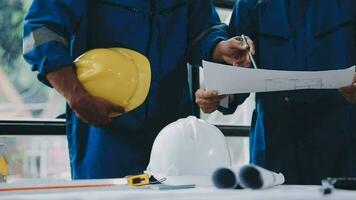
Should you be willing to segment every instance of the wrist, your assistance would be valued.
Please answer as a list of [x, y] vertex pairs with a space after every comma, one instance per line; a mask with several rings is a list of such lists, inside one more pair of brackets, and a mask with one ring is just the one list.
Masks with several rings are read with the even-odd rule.
[[79, 84], [74, 84], [71, 88], [71, 89], [66, 92], [65, 92], [64, 96], [67, 100], [69, 104], [75, 108], [79, 101], [80, 103], [82, 99], [86, 99], [92, 96]]
[[67, 100], [70, 105], [73, 104], [82, 98], [90, 96], [90, 95], [81, 84], [76, 75], [73, 68], [71, 67], [65, 67], [61, 69], [53, 72], [52, 72], [47, 75], [47, 78], [53, 87]]
[[224, 62], [222, 50], [224, 45], [225, 41], [220, 41], [216, 46], [213, 52], [212, 59], [217, 62], [222, 62], [220, 63]]
[[229, 104], [233, 103], [235, 99], [235, 95], [231, 95], [233, 94], [229, 95]]

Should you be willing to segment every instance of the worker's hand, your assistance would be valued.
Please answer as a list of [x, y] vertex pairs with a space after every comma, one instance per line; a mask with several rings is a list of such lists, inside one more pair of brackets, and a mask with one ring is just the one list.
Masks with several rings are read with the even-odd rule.
[[340, 89], [341, 92], [347, 100], [351, 103], [356, 104], [356, 73], [353, 80], [353, 83], [349, 86], [344, 87]]
[[67, 99], [70, 106], [82, 120], [90, 124], [101, 127], [112, 122], [112, 120], [109, 116], [110, 113], [114, 112], [119, 113], [123, 113], [125, 112], [124, 108], [115, 105], [108, 101], [98, 97], [94, 97], [88, 94], [89, 93], [85, 93], [83, 94], [77, 94], [72, 96]]
[[82, 120], [90, 124], [97, 126], [102, 126], [112, 122], [112, 120], [109, 116], [110, 112], [124, 113], [124, 108], [114, 105], [110, 102], [101, 98], [91, 96], [84, 88], [79, 81], [74, 71], [73, 67], [68, 66], [48, 74], [47, 78], [51, 85], [63, 96], [64, 96], [70, 106]]
[[237, 36], [235, 37], [230, 39], [226, 41], [222, 41], [217, 44], [214, 50], [213, 55], [213, 60], [218, 62], [231, 64], [231, 65], [243, 67], [250, 67], [251, 65], [251, 60], [248, 54], [249, 50], [253, 56], [255, 53], [255, 47], [253, 42], [250, 38], [246, 36], [248, 44], [248, 45], [245, 44], [241, 36]]
[[215, 91], [208, 91], [204, 89], [200, 89], [195, 92], [196, 102], [200, 108], [201, 108], [204, 113], [211, 113], [217, 110], [219, 106], [220, 100], [227, 96], [225, 95], [217, 95], [219, 94]]

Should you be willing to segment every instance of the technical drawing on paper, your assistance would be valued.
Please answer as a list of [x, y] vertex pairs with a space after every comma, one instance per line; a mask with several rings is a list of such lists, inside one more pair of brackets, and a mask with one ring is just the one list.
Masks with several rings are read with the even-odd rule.
[[286, 90], [316, 89], [338, 89], [345, 86], [350, 85], [355, 74], [356, 66], [354, 66], [344, 69], [316, 71], [291, 71], [259, 69], [252, 69], [236, 67], [205, 61], [203, 62], [204, 70], [204, 82], [206, 89], [218, 91], [217, 92], [222, 95], [227, 94], [233, 94], [257, 92], [288, 91]]
[[323, 80], [320, 78], [302, 79], [274, 78], [272, 79], [265, 79], [265, 92], [277, 90], [275, 89], [277, 88], [282, 89], [284, 88], [289, 90], [289, 89], [293, 88], [294, 90], [307, 89], [320, 89], [324, 88]]

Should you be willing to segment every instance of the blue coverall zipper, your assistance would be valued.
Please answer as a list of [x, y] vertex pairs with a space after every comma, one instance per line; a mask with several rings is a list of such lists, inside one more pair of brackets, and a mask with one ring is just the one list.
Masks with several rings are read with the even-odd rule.
[[[153, 23], [155, 11], [155, 4], [154, 0], [150, 0], [149, 20], [149, 37], [148, 42], [146, 48], [146, 55], [149, 56], [151, 43], [152, 42], [153, 32]], [[146, 109], [145, 110], [145, 118], [148, 118], [149, 112], [149, 104], [148, 106], [149, 99], [149, 95], [146, 99], [145, 104]], [[151, 72], [152, 74], [152, 71]]]

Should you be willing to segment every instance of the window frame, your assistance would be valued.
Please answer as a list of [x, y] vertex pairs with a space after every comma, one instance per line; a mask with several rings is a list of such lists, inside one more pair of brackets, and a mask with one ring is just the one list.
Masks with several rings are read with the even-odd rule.
[[[65, 119], [38, 119], [36, 120], [32, 119], [0, 119], [0, 137], [3, 136], [57, 136], [66, 135], [66, 123]], [[236, 126], [216, 125], [222, 132], [225, 136], [230, 137], [248, 137], [250, 126]]]

